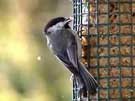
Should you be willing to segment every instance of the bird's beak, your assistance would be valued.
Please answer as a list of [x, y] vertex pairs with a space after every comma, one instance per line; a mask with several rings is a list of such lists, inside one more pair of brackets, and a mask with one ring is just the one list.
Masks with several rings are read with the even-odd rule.
[[68, 23], [72, 21], [73, 19], [74, 18], [70, 17], [66, 19], [65, 23]]

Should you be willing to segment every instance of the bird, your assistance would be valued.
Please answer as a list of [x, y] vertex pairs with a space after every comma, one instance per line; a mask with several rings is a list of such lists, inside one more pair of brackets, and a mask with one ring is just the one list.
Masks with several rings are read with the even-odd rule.
[[83, 64], [80, 62], [81, 50], [81, 44], [79, 37], [77, 33], [71, 29], [70, 25], [69, 25], [72, 20], [74, 20], [70, 18], [72, 17], [66, 18], [68, 17], [57, 17], [53, 18], [45, 25], [44, 30], [44, 36], [46, 37], [47, 41], [47, 45], [55, 56], [57, 57], [57, 59], [61, 61], [64, 65], [73, 75], [73, 79], [76, 79], [79, 87], [80, 89], [80, 91], [84, 91], [89, 94], [91, 94], [93, 95], [97, 93], [98, 84], [94, 77], [90, 74]]

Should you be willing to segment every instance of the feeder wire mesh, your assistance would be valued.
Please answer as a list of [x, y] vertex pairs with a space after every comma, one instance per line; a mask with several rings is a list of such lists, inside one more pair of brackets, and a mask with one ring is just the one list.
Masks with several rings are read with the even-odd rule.
[[73, 101], [128, 101], [135, 101], [135, 0], [73, 0], [73, 15], [74, 19], [73, 24], [73, 29], [80, 32], [77, 34], [79, 34], [82, 46], [82, 56], [81, 61], [86, 67], [91, 74], [97, 79], [99, 86], [97, 94], [95, 96], [89, 95], [85, 98], [81, 95], [79, 93], [79, 89], [76, 80], [73, 81]]

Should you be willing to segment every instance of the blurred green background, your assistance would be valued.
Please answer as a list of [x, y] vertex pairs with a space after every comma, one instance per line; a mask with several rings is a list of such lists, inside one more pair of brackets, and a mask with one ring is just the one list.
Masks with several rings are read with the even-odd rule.
[[72, 83], [70, 80], [70, 74], [64, 67], [52, 54], [49, 50], [46, 45], [46, 40], [43, 36], [43, 30], [44, 26], [48, 20], [54, 17], [59, 16], [71, 16], [72, 12], [72, 3], [68, 0], [0, 0], [0, 101], [71, 101]]

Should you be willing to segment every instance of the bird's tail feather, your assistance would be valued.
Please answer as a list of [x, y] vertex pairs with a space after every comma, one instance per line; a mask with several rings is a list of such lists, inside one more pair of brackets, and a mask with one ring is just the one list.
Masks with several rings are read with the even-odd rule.
[[85, 87], [86, 87], [87, 90], [89, 94], [96, 94], [97, 90], [96, 90], [98, 86], [97, 82], [94, 78], [87, 70], [81, 63], [79, 66], [79, 72]]

